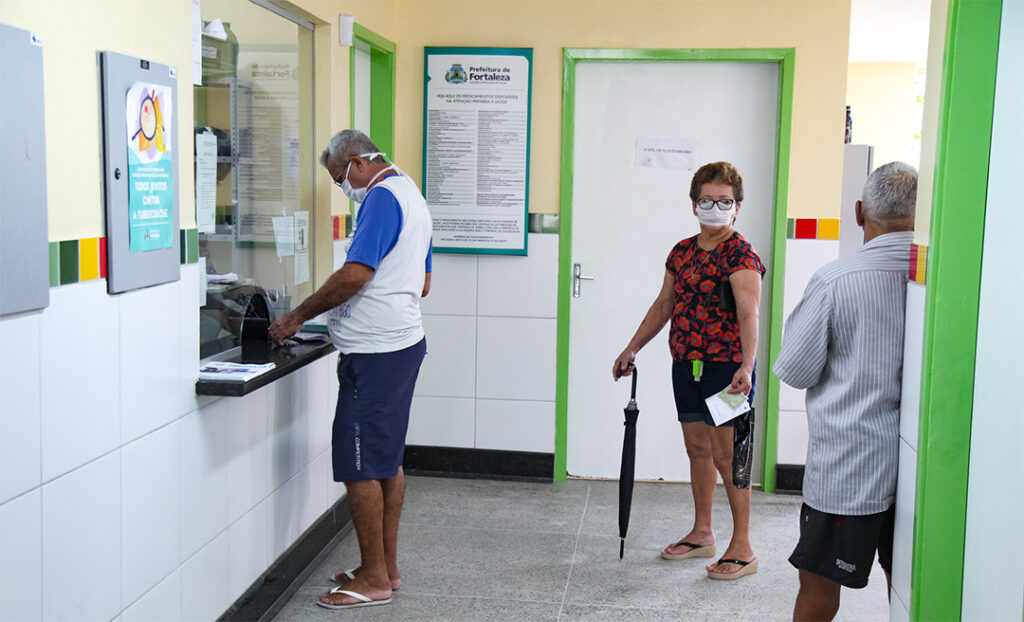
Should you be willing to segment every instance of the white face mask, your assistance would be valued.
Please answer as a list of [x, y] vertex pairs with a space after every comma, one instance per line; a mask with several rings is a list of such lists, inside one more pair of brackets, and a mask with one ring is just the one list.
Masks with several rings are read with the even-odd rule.
[[732, 220], [736, 213], [735, 206], [727, 211], [723, 211], [716, 208], [706, 210], [697, 208], [697, 216], [700, 224], [711, 227], [718, 227], [732, 225]]
[[[357, 188], [353, 188], [348, 180], [348, 175], [351, 164], [350, 160], [341, 184], [341, 189], [349, 199], [356, 203], [361, 203], [364, 199], [370, 187], [379, 176], [389, 169], [387, 168], [383, 169], [376, 174], [365, 187]], [[390, 161], [384, 153], [377, 152], [360, 154], [357, 157], [371, 159], [377, 156], [381, 156], [390, 163]]]

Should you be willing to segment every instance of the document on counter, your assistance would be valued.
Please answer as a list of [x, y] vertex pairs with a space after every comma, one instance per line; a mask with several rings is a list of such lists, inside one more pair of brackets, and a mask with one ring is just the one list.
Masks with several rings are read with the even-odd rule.
[[199, 372], [199, 379], [204, 380], [224, 382], [244, 382], [272, 370], [276, 366], [273, 362], [262, 364], [240, 363], [217, 361], [211, 361], [201, 366]]
[[731, 386], [727, 385], [723, 390], [710, 397], [705, 400], [711, 415], [716, 425], [720, 425], [750, 410], [750, 406], [746, 395], [739, 393], [729, 393], [728, 390]]

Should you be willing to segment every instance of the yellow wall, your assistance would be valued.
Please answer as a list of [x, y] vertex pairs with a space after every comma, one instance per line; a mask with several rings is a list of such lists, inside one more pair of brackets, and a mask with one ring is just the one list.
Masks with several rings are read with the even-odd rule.
[[853, 143], [874, 146], [874, 166], [894, 161], [910, 162], [914, 132], [915, 84], [917, 73], [916, 64], [912, 62], [890, 63], [851, 63], [848, 68], [846, 102], [852, 107], [853, 123]]
[[53, 241], [103, 236], [103, 207], [101, 198], [98, 66], [97, 51], [106, 50], [136, 56], [175, 67], [178, 71], [177, 114], [179, 185], [182, 229], [195, 227], [192, 167], [193, 121], [191, 79], [191, 2], [150, 0], [93, 0], [78, 2], [0, 0], [0, 23], [40, 33], [43, 41], [49, 239]]
[[[789, 217], [836, 217], [839, 205], [850, 8], [848, 0], [676, 0], [588, 0], [295, 0], [294, 5], [317, 23], [317, 83], [323, 90], [318, 102], [317, 140], [349, 125], [349, 48], [338, 45], [338, 14], [353, 13], [358, 23], [397, 43], [396, 161], [418, 181], [422, 164], [423, 47], [429, 45], [533, 47], [534, 57], [530, 207], [535, 212], [558, 212], [563, 47], [771, 47], [796, 49]], [[182, 227], [194, 226], [191, 163], [191, 3], [186, 0], [163, 2], [156, 0], [71, 2], [0, 0], [0, 22], [41, 33], [44, 40], [50, 240], [102, 236], [103, 219], [100, 199], [98, 105], [96, 50], [107, 49], [172, 65], [179, 69], [178, 125]], [[317, 197], [329, 196], [332, 204], [344, 201], [321, 174], [317, 179]]]

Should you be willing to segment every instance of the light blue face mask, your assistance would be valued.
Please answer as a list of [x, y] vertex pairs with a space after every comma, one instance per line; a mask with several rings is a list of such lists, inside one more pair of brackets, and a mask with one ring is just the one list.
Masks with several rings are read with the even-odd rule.
[[392, 168], [396, 168], [385, 153], [378, 152], [359, 154], [357, 157], [371, 159], [379, 155], [383, 157], [390, 166], [378, 172], [365, 187], [357, 188], [353, 188], [348, 180], [348, 175], [351, 164], [350, 160], [341, 184], [341, 188], [347, 197], [355, 203], [361, 203], [364, 199], [370, 187], [384, 172]]

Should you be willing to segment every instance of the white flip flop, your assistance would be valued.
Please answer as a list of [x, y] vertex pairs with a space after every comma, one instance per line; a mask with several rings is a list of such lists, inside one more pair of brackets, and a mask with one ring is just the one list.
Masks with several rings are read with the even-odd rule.
[[335, 573], [329, 576], [329, 581], [336, 583], [342, 583], [335, 578], [340, 574], [348, 578], [349, 582], [355, 579], [354, 570], [356, 569], [351, 569], [341, 572]]
[[323, 602], [319, 597], [315, 602], [322, 607], [330, 609], [346, 609], [388, 604], [392, 602], [391, 596], [385, 599], [373, 600], [359, 593], [348, 590], [341, 589], [340, 586], [330, 590], [329, 594], [340, 594], [350, 596], [357, 599], [360, 602], [339, 605], [335, 605]]

